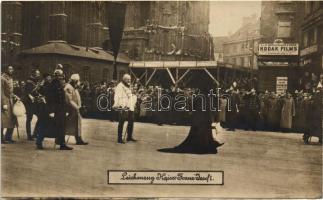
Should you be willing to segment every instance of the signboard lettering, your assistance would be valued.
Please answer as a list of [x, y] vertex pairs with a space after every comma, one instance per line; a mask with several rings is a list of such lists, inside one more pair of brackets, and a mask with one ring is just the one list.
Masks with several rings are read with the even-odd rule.
[[288, 77], [276, 77], [276, 93], [281, 94], [285, 93], [286, 92], [288, 87], [287, 88], [288, 84]]
[[297, 43], [278, 44], [273, 44], [265, 43], [263, 44], [259, 44], [259, 48], [258, 49], [259, 55], [282, 55], [293, 56], [298, 55], [298, 51], [299, 47]]

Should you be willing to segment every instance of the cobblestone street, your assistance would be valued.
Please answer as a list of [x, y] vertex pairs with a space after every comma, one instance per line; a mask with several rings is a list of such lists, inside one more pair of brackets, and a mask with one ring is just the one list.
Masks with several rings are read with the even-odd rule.
[[[59, 196], [101, 197], [105, 196], [116, 197], [128, 197], [132, 196], [143, 197], [225, 197], [229, 198], [240, 197], [258, 197], [267, 198], [280, 197], [317, 198], [321, 197], [322, 181], [322, 150], [314, 137], [311, 145], [303, 145], [301, 134], [239, 131], [234, 132], [224, 131], [216, 135], [217, 139], [225, 143], [219, 150], [217, 154], [200, 155], [188, 154], [176, 154], [157, 152], [158, 149], [176, 146], [187, 137], [189, 127], [135, 123], [134, 137], [139, 141], [135, 143], [116, 144], [117, 137], [116, 133], [117, 123], [105, 120], [83, 119], [83, 126], [84, 139], [90, 143], [88, 146], [76, 146], [73, 138], [69, 138], [69, 144], [74, 147], [74, 151], [60, 151], [54, 148], [54, 139], [45, 139], [45, 150], [41, 151], [35, 149], [34, 143], [26, 140], [25, 132], [20, 128], [20, 138], [16, 144], [8, 144], [2, 145], [2, 196]], [[107, 171], [112, 169], [148, 170], [224, 170], [224, 185], [210, 186], [134, 185], [107, 185]]]

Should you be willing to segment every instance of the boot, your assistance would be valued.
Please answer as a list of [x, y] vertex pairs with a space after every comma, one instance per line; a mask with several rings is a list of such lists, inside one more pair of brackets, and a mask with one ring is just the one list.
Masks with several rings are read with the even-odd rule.
[[12, 139], [13, 131], [15, 129], [11, 128], [10, 129], [8, 128], [6, 132], [5, 137], [4, 137], [8, 144], [12, 144], [16, 142], [17, 141], [15, 141]]
[[127, 141], [135, 142], [138, 141], [133, 138], [127, 138]]
[[126, 143], [121, 139], [118, 139], [117, 143], [124, 144]]
[[3, 134], [4, 130], [5, 129], [1, 129], [1, 144], [6, 144], [7, 142], [5, 141], [4, 132]]
[[36, 144], [36, 149], [39, 150], [43, 150], [44, 149], [42, 145], [43, 144]]
[[69, 147], [65, 144], [60, 146], [60, 150], [71, 150], [74, 148], [70, 147]]
[[6, 140], [7, 145], [8, 144], [12, 144], [16, 143], [16, 141], [11, 139], [10, 140]]
[[1, 144], [7, 144], [7, 140], [6, 142], [2, 137], [1, 139]]
[[89, 143], [88, 142], [84, 142], [80, 136], [78, 138], [76, 135], [76, 145], [88, 145]]

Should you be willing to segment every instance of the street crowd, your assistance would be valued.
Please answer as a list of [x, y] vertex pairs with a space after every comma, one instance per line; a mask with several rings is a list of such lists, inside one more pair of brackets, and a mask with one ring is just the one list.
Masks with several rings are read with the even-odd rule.
[[[43, 74], [35, 68], [27, 80], [18, 82], [12, 79], [14, 68], [10, 66], [6, 68], [1, 77], [2, 91], [1, 98], [2, 104], [1, 113], [2, 143], [14, 143], [12, 136], [14, 128], [18, 127], [18, 122], [14, 112], [14, 106], [16, 102], [23, 102], [26, 112], [26, 131], [28, 140], [36, 140], [36, 149], [43, 149], [42, 143], [45, 137], [55, 138], [55, 143], [60, 146], [60, 150], [69, 150], [73, 148], [66, 145], [65, 135], [75, 136], [76, 145], [88, 145], [82, 140], [81, 115], [86, 114], [91, 110], [112, 120], [119, 120], [118, 133], [118, 142], [122, 144], [122, 129], [124, 121], [129, 121], [128, 126], [129, 131], [128, 136], [128, 141], [136, 141], [132, 138], [133, 120], [151, 122], [159, 125], [168, 124], [180, 124], [189, 125], [193, 110], [192, 97], [201, 93], [200, 89], [196, 88], [178, 87], [163, 88], [159, 86], [144, 86], [137, 80], [131, 84], [129, 75], [125, 75], [119, 85], [114, 81], [91, 84], [85, 81], [81, 82], [79, 74], [72, 74], [67, 82], [63, 70], [63, 66], [58, 64], [53, 74]], [[312, 136], [320, 137], [318, 142], [322, 142], [322, 96], [323, 74], [316, 80], [309, 82], [305, 80], [300, 88], [292, 93], [285, 92], [280, 94], [268, 91], [258, 92], [254, 79], [246, 79], [232, 80], [232, 84], [221, 82], [224, 88], [220, 89], [221, 94], [217, 109], [214, 113], [214, 120], [232, 132], [236, 129], [293, 132], [305, 133], [303, 137], [305, 143]], [[120, 90], [117, 96], [130, 94], [134, 94], [136, 98], [135, 104], [131, 110], [131, 115], [123, 117], [122, 111], [114, 109], [107, 112], [98, 112], [98, 104], [108, 104], [115, 105], [121, 102], [116, 102], [116, 90]], [[184, 96], [187, 108], [181, 111], [175, 110], [171, 104], [179, 95]], [[34, 115], [38, 117], [33, 134], [31, 130], [31, 122]], [[108, 94], [109, 99], [102, 99], [106, 102], [98, 102], [98, 97], [103, 94]], [[170, 101], [158, 101], [161, 94], [170, 97]], [[159, 104], [164, 108], [170, 108], [157, 113]], [[147, 99], [151, 99], [152, 105], [147, 109]], [[128, 91], [123, 95], [123, 89]]]
[[[293, 132], [305, 133], [305, 142], [312, 135], [318, 136], [321, 143], [322, 133], [322, 96], [323, 74], [320, 78], [310, 82], [303, 81], [299, 88], [292, 93], [279, 93], [267, 91], [263, 92], [257, 91], [253, 79], [242, 79], [235, 81], [230, 85], [225, 89], [221, 89], [221, 94], [220, 103], [217, 111], [214, 115], [214, 120], [221, 123], [221, 126], [227, 128], [231, 131], [235, 131], [235, 129], [256, 130], [270, 131]], [[201, 91], [196, 88], [181, 88], [172, 86], [169, 88], [163, 88], [159, 86], [151, 86], [145, 87], [136, 83], [135, 88], [138, 99], [134, 112], [136, 121], [145, 121], [155, 123], [159, 125], [168, 124], [176, 124], [189, 125], [192, 113], [192, 94], [198, 95]], [[176, 111], [172, 106], [166, 111], [156, 112], [158, 103], [169, 107], [169, 103], [174, 101], [159, 102], [158, 97], [165, 95], [173, 99], [177, 96], [182, 95], [186, 96], [186, 104], [188, 107], [187, 111]], [[103, 93], [109, 93], [112, 98], [115, 85], [113, 81], [108, 84], [104, 83], [94, 85], [94, 88], [89, 87], [89, 91], [96, 91], [90, 96], [96, 97]], [[101, 113], [112, 120], [117, 120], [117, 116], [113, 111]], [[146, 99], [152, 99], [152, 109], [147, 109]], [[81, 92], [83, 99], [92, 99], [85, 95], [90, 93]], [[93, 103], [94, 101], [88, 100]]]

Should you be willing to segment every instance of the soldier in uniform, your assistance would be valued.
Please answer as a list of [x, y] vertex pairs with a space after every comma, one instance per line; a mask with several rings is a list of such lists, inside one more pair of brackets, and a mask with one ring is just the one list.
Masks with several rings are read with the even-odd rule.
[[[14, 116], [13, 111], [13, 103], [18, 99], [19, 99], [13, 92], [13, 81], [12, 77], [14, 72], [14, 68], [12, 66], [8, 66], [7, 68], [1, 76], [1, 143], [12, 143], [16, 142], [12, 139], [13, 130], [17, 124], [17, 118]], [[5, 127], [7, 129], [5, 134], [4, 136], [4, 131]]]
[[34, 132], [37, 138], [36, 143], [38, 149], [43, 149], [42, 144], [42, 143], [46, 129], [47, 127], [48, 129], [49, 121], [49, 111], [50, 111], [48, 102], [47, 102], [50, 96], [50, 89], [52, 78], [53, 77], [49, 74], [44, 74], [43, 76], [43, 80], [40, 87], [39, 92], [41, 96], [42, 101], [38, 101], [37, 108], [38, 106], [37, 112], [36, 114], [38, 119], [37, 120], [36, 126]]
[[26, 108], [26, 127], [27, 139], [29, 140], [33, 140], [33, 137], [36, 137], [35, 132], [34, 133], [32, 138], [31, 131], [31, 122], [34, 114], [36, 114], [37, 104], [38, 99], [40, 95], [39, 92], [41, 80], [41, 74], [39, 70], [35, 68], [32, 72], [31, 76], [27, 79], [25, 89], [25, 94], [23, 100], [24, 104]]
[[235, 131], [235, 130], [238, 126], [238, 119], [239, 113], [240, 107], [239, 109], [240, 103], [240, 101], [239, 90], [236, 82], [233, 82], [233, 84], [229, 91], [230, 91], [230, 101], [231, 109], [228, 113], [229, 123], [230, 121], [228, 130], [231, 131]]
[[247, 120], [247, 125], [248, 129], [250, 128], [254, 131], [256, 130], [258, 123], [260, 111], [260, 101], [255, 89], [253, 88], [252, 88], [248, 96], [247, 105], [247, 116], [246, 114]]

